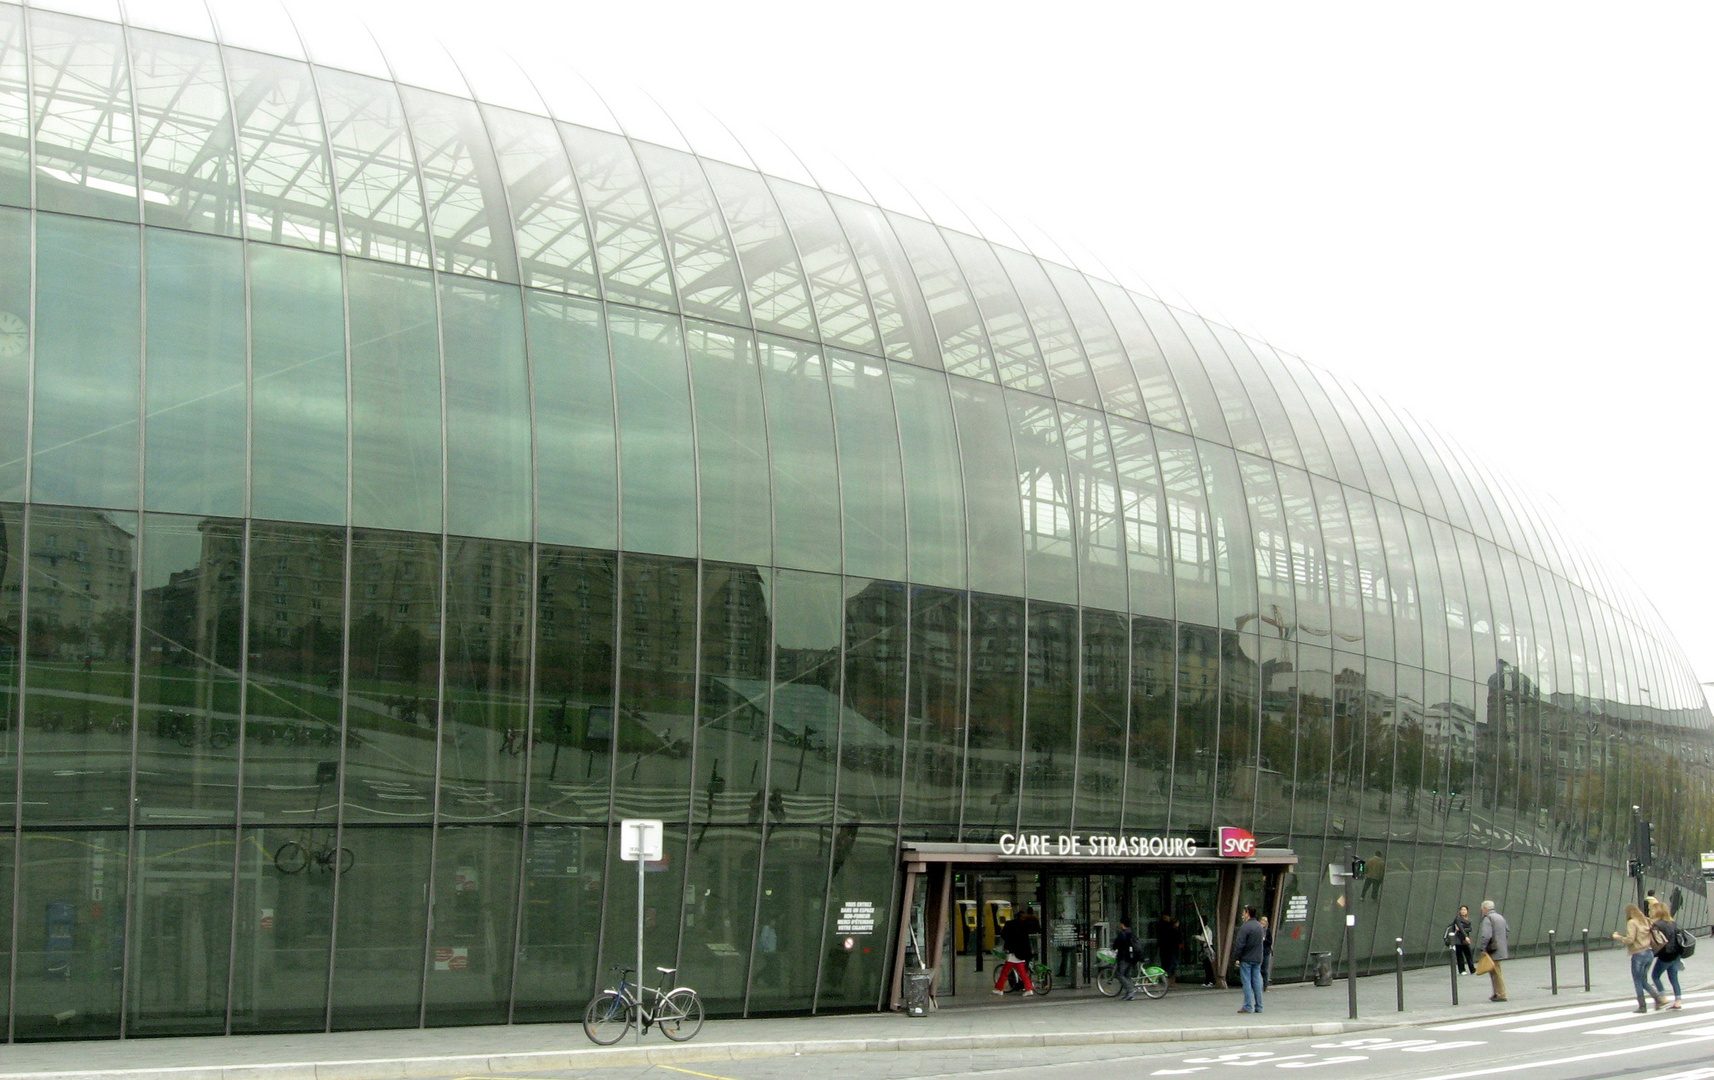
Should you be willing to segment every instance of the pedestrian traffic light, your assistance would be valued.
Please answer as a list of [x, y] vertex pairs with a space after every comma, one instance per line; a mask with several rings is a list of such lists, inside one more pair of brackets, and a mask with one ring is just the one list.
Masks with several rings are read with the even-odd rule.
[[1365, 869], [1366, 865], [1365, 860], [1357, 856], [1352, 856], [1350, 863], [1350, 876], [1354, 878], [1363, 878], [1365, 874]]
[[1628, 860], [1627, 867], [1627, 876], [1635, 878], [1642, 876], [1642, 865], [1637, 859]]

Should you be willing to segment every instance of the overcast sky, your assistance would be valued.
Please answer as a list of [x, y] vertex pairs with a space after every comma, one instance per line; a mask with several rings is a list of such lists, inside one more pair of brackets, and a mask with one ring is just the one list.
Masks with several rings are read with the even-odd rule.
[[1709, 402], [1714, 401], [1707, 314], [1714, 285], [1711, 5], [1151, 3], [583, 3], [355, 0], [368, 21], [410, 20], [450, 40], [502, 39], [529, 68], [576, 67], [602, 87], [642, 87], [677, 111], [700, 104], [725, 119], [772, 127], [790, 144], [819, 144], [853, 161], [937, 186], [1141, 276], [1157, 293], [1380, 390], [1545, 494], [1641, 583], [1703, 677], [1714, 680], [1714, 585], [1706, 569]]

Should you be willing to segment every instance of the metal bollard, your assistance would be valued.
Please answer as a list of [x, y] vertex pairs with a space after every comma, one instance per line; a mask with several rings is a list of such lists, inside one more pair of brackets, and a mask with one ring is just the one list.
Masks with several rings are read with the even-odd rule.
[[1396, 966], [1397, 1008], [1399, 1012], [1405, 1011], [1404, 987], [1404, 956], [1402, 946], [1402, 937], [1395, 937]]
[[1550, 929], [1548, 933], [1548, 947], [1550, 963], [1550, 979], [1552, 995], [1557, 996], [1558, 988], [1556, 942], [1556, 930]]
[[1581, 932], [1582, 936], [1582, 945], [1584, 988], [1586, 993], [1591, 990], [1588, 928], [1583, 928]]
[[1451, 982], [1451, 999], [1454, 1006], [1459, 1005], [1459, 970], [1456, 945], [1449, 945], [1449, 955]]

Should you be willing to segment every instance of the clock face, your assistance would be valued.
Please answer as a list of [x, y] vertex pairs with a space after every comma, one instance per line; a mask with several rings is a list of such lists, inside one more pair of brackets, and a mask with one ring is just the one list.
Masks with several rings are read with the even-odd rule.
[[0, 357], [15, 356], [21, 354], [26, 348], [28, 341], [28, 332], [26, 323], [18, 316], [12, 313], [0, 311]]

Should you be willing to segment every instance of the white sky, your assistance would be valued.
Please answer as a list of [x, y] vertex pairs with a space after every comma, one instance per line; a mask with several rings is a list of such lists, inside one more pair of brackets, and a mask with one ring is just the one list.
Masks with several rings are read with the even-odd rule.
[[352, 0], [369, 23], [408, 19], [449, 40], [504, 39], [531, 70], [569, 65], [603, 86], [640, 85], [677, 111], [698, 102], [725, 119], [766, 123], [793, 145], [821, 144], [846, 158], [923, 179], [1135, 271], [1160, 293], [1381, 391], [1550, 497], [1641, 583], [1702, 675], [1714, 680], [1714, 585], [1702, 557], [1714, 505], [1705, 495], [1708, 406], [1714, 399], [1706, 320], [1714, 280], [1712, 4], [1549, 4], [1017, 3], [552, 3], [523, 0]]

